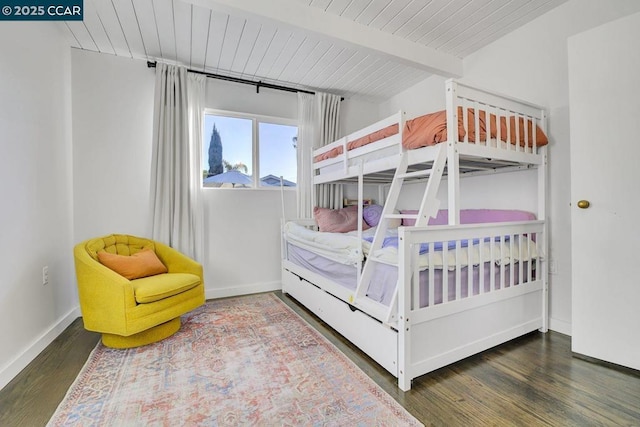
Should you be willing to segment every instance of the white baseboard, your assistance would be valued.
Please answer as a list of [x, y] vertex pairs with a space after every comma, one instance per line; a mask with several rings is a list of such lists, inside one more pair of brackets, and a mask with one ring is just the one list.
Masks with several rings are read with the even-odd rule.
[[549, 321], [549, 329], [566, 335], [571, 336], [572, 332], [571, 323], [560, 319], [550, 318]]
[[220, 288], [206, 288], [205, 293], [206, 299], [212, 299], [236, 296], [265, 292], [273, 291], [282, 289], [282, 285], [281, 281], [274, 281], [270, 282], [258, 283], [253, 284]]
[[2, 389], [31, 362], [56, 338], [76, 319], [81, 316], [79, 307], [75, 307], [49, 327], [42, 335], [34, 340], [13, 360], [8, 363], [0, 369], [0, 390]]

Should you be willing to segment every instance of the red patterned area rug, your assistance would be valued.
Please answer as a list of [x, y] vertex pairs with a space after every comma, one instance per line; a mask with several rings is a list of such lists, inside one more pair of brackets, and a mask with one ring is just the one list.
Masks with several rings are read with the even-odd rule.
[[233, 426], [237, 425], [282, 426], [317, 425], [344, 426], [410, 426], [422, 425], [324, 337], [271, 293], [211, 301], [182, 318], [183, 325], [175, 335], [161, 342], [135, 349], [115, 350], [98, 345], [48, 424], [52, 426]]

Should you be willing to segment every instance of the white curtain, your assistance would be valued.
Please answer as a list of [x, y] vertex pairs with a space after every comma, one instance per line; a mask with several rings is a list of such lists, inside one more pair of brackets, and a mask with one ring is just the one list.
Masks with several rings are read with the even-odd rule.
[[319, 132], [318, 147], [326, 145], [336, 140], [340, 137], [340, 111], [341, 97], [339, 96], [327, 93], [317, 92], [316, 95], [318, 114]]
[[[340, 137], [340, 108], [341, 100], [340, 96], [320, 92], [316, 92], [316, 105], [318, 117], [318, 131], [317, 148], [326, 145], [336, 140]], [[343, 186], [339, 184], [322, 184], [315, 187], [315, 204], [318, 206], [334, 209], [342, 207], [343, 199]]]
[[340, 184], [318, 184], [315, 189], [315, 195], [316, 205], [322, 207], [333, 209], [335, 209], [343, 207], [343, 186]]
[[203, 139], [203, 116], [205, 105], [206, 85], [207, 77], [199, 74], [188, 73], [187, 79], [188, 87], [189, 141], [190, 158], [189, 191], [192, 202], [193, 234], [193, 242], [188, 244], [193, 247], [193, 258], [201, 263], [204, 259], [204, 211], [202, 201], [202, 193], [201, 189], [203, 176], [202, 167], [202, 153], [201, 146]]
[[298, 128], [297, 151], [297, 201], [298, 199], [297, 212], [298, 218], [312, 218], [312, 212], [314, 201], [313, 197], [312, 164], [312, 151], [317, 146], [316, 139], [316, 135], [317, 113], [315, 96], [311, 94], [302, 93], [298, 92]]
[[200, 197], [200, 183], [202, 176], [200, 161], [200, 147], [202, 127], [202, 113], [203, 109], [206, 77], [199, 75], [188, 75], [186, 68], [158, 63], [156, 69], [153, 146], [151, 177], [151, 216], [152, 238], [163, 242], [197, 260], [202, 260], [202, 209]]

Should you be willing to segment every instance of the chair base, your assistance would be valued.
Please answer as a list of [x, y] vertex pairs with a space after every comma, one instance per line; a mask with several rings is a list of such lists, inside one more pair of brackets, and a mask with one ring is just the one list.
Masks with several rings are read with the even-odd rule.
[[163, 340], [174, 334], [180, 329], [181, 323], [180, 317], [177, 317], [169, 321], [133, 335], [126, 336], [104, 333], [102, 335], [102, 343], [107, 347], [121, 349], [139, 347]]

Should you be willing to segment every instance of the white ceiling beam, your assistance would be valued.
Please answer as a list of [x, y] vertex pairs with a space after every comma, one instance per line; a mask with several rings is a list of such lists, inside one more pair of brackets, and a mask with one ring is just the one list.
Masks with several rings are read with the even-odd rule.
[[461, 77], [463, 73], [463, 64], [461, 59], [434, 49], [355, 22], [337, 15], [326, 13], [322, 9], [306, 5], [300, 1], [294, 0], [184, 0], [182, 1], [217, 11], [279, 26], [285, 26], [291, 30], [304, 32], [309, 35], [331, 40], [335, 43], [347, 47], [365, 50], [375, 55], [435, 74], [447, 77]]

